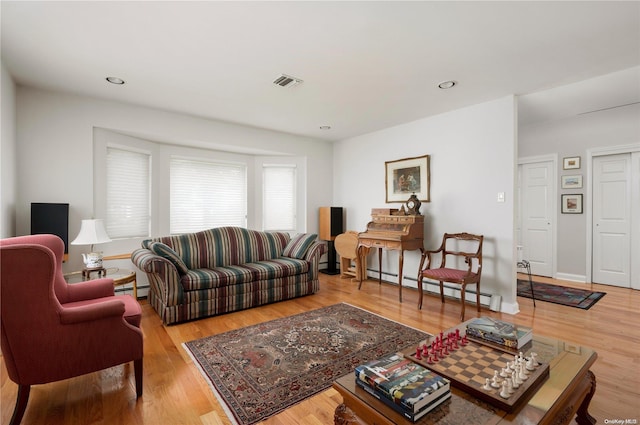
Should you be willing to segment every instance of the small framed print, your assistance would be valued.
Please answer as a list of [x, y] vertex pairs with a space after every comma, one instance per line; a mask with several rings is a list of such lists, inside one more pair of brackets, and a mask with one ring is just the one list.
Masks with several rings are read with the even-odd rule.
[[579, 156], [577, 157], [567, 157], [563, 159], [563, 169], [580, 169], [580, 158]]
[[582, 214], [583, 210], [583, 194], [562, 194], [561, 197], [561, 201], [562, 207], [561, 212], [564, 214]]
[[562, 181], [561, 186], [564, 189], [578, 189], [583, 187], [582, 179], [582, 175], [567, 175], [561, 177]]

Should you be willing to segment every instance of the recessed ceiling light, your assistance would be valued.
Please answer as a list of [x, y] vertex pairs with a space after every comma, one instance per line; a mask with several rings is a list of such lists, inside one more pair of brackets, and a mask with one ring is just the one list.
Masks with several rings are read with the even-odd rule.
[[106, 77], [106, 80], [110, 83], [118, 85], [122, 85], [125, 84], [125, 81], [117, 77]]
[[331, 126], [327, 125], [323, 125], [319, 127], [322, 130], [330, 130], [331, 128]]
[[441, 89], [449, 89], [453, 87], [457, 84], [457, 82], [452, 80], [448, 80], [450, 81], [444, 81], [438, 84], [438, 87]]

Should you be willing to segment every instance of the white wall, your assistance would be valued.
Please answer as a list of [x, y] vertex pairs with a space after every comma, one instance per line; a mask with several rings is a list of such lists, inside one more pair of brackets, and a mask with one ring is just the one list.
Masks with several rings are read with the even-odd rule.
[[[425, 218], [425, 249], [437, 249], [444, 233], [465, 232], [484, 234], [482, 293], [502, 295], [502, 311], [517, 312], [514, 254], [514, 205], [516, 158], [516, 119], [515, 98], [509, 97], [428, 118], [339, 142], [334, 149], [334, 205], [345, 207], [347, 230], [364, 231], [370, 219], [371, 208], [378, 207], [400, 208], [400, 204], [385, 204], [385, 161], [431, 154], [431, 203], [423, 203], [421, 210]], [[404, 273], [404, 284], [415, 286], [420, 256], [418, 251], [405, 252]], [[397, 273], [397, 253], [385, 252], [383, 256], [383, 271]], [[373, 254], [369, 256], [369, 268], [377, 269], [377, 256]], [[506, 192], [506, 203], [497, 203], [497, 192]]]
[[1, 124], [0, 167], [0, 238], [12, 237], [16, 235], [16, 222], [15, 218], [16, 192], [16, 127], [15, 123], [16, 117], [15, 105], [16, 101], [15, 85], [10, 75], [3, 65], [0, 63], [1, 73], [0, 78], [1, 82], [0, 93], [1, 100], [0, 105]]
[[[558, 181], [559, 195], [567, 193], [584, 193], [583, 205], [587, 207], [587, 178], [587, 150], [595, 148], [640, 144], [640, 105], [635, 105], [605, 110], [527, 126], [520, 126], [518, 138], [519, 142], [518, 151], [520, 157], [526, 157], [551, 154], [557, 154], [559, 159], [557, 175], [583, 175], [583, 189], [561, 189]], [[587, 274], [587, 214], [562, 214], [557, 211], [557, 277], [574, 280], [585, 281]], [[581, 156], [581, 168], [577, 170], [562, 170], [562, 158]], [[558, 199], [558, 209], [560, 204]]]
[[[94, 216], [93, 132], [95, 127], [105, 128], [154, 140], [222, 150], [228, 146], [240, 152], [258, 152], [307, 157], [307, 188], [306, 219], [308, 232], [318, 232], [318, 207], [332, 204], [332, 147], [330, 143], [292, 135], [114, 102], [18, 86], [17, 95], [17, 170], [18, 193], [16, 205], [17, 223], [17, 234], [28, 234], [30, 230], [30, 202], [65, 202], [70, 204], [69, 235], [73, 239], [79, 230], [81, 219]], [[71, 246], [65, 272], [82, 268], [80, 255], [84, 247]], [[105, 244], [103, 248], [105, 255], [129, 252], [140, 245]]]

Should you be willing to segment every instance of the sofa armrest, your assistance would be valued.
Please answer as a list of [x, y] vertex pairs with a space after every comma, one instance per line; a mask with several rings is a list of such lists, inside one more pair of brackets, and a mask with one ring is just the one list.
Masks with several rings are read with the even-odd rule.
[[145, 248], [141, 248], [134, 251], [131, 256], [132, 263], [141, 270], [146, 273], [151, 288], [162, 301], [164, 305], [170, 306], [182, 304], [184, 297], [184, 290], [180, 280], [180, 276], [176, 267], [172, 262], [160, 256]]
[[315, 241], [308, 249], [304, 259], [307, 261], [313, 261], [314, 257], [315, 257], [319, 260], [321, 256], [325, 254], [328, 251], [326, 243], [318, 241]]
[[328, 250], [326, 243], [318, 241], [314, 241], [312, 245], [309, 248], [306, 254], [304, 259], [310, 263], [309, 273], [312, 280], [318, 279], [320, 259]]

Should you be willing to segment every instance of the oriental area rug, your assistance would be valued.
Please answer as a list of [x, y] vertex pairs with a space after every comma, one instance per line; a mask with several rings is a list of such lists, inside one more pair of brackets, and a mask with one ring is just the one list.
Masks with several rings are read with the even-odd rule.
[[403, 349], [423, 341], [431, 335], [344, 303], [343, 303], [203, 338], [183, 344], [206, 379], [232, 422], [242, 425], [254, 424], [330, 387], [336, 378], [353, 372], [357, 365]]
[[[533, 282], [533, 289], [536, 301], [544, 301], [582, 309], [589, 309], [607, 293], [602, 292], [598, 292], [537, 282]], [[517, 295], [528, 298], [532, 298], [529, 280], [518, 279], [517, 284]]]

